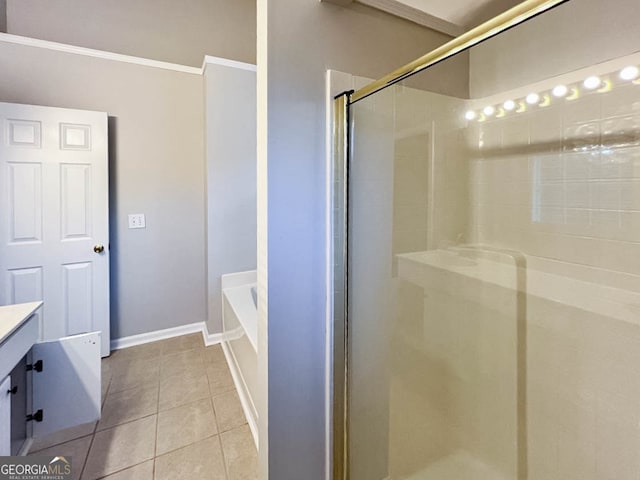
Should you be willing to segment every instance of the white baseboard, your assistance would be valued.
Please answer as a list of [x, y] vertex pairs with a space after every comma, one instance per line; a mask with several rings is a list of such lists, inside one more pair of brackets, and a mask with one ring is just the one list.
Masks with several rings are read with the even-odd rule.
[[32, 437], [30, 437], [26, 439], [26, 440], [23, 444], [19, 450], [17, 454], [19, 456], [27, 456], [33, 444], [34, 440]]
[[204, 324], [202, 334], [203, 332], [203, 340], [206, 346], [224, 343], [223, 342], [226, 338], [226, 333], [219, 333], [209, 334], [207, 329], [206, 324]]
[[249, 395], [247, 387], [241, 372], [231, 351], [224, 340], [221, 345], [234, 382], [240, 401], [257, 449], [259, 449], [259, 441], [257, 420]]
[[199, 322], [190, 324], [131, 336], [111, 340], [111, 350], [117, 350], [175, 337], [195, 333], [201, 333], [203, 336], [203, 340], [206, 346], [221, 343], [224, 338], [224, 333], [219, 333], [209, 334], [205, 322]]

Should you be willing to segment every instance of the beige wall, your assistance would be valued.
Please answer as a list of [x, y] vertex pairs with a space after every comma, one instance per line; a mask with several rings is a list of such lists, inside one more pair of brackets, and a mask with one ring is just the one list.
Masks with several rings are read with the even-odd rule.
[[0, 0], [0, 32], [5, 32], [6, 34], [6, 27], [7, 29], [6, 20], [7, 20], [6, 15], [6, 0]]
[[206, 125], [207, 217], [207, 238], [208, 328], [209, 333], [223, 332], [222, 314], [221, 275], [256, 269], [256, 205], [256, 71], [208, 63], [205, 71]]
[[254, 63], [256, 47], [256, 0], [191, 0], [178, 2], [163, 0], [132, 0], [124, 3], [95, 0], [56, 0], [55, 5], [39, 0], [5, 0], [7, 4], [7, 33], [147, 58], [195, 66], [201, 66], [205, 54]]
[[[103, 111], [110, 115], [110, 144], [111, 286], [112, 339], [205, 320], [204, 171], [204, 129], [203, 80], [200, 76], [4, 43], [0, 43], [0, 101]], [[128, 230], [127, 213], [146, 213], [147, 228], [143, 230]]]
[[[325, 188], [326, 177], [325, 142], [325, 73], [328, 68], [373, 78], [377, 78], [445, 42], [448, 37], [357, 4], [346, 8], [311, 0], [268, 0], [268, 14], [259, 19], [259, 29], [267, 28], [267, 97], [259, 106], [268, 108], [268, 239], [269, 431], [270, 476], [279, 480], [300, 479], [312, 480], [323, 479], [325, 472], [325, 413], [326, 267], [326, 231]], [[460, 57], [448, 73], [432, 80], [435, 88], [461, 95], [466, 95], [468, 74], [465, 57]], [[258, 131], [258, 138], [267, 131]]]

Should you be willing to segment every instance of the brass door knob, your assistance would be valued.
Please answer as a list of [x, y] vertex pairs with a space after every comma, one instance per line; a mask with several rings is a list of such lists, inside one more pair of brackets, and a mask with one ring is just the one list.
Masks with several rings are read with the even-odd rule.
[[103, 252], [104, 250], [104, 246], [100, 244], [96, 244], [98, 245], [94, 245], [93, 250], [94, 252], [99, 254]]

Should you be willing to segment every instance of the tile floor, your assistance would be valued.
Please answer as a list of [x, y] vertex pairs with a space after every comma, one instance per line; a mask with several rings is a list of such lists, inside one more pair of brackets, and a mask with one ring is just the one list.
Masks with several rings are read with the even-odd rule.
[[74, 479], [91, 480], [104, 478], [110, 480], [257, 480], [257, 453], [221, 347], [217, 345], [205, 347], [200, 334], [192, 334], [116, 351], [109, 357], [102, 360], [103, 390], [102, 417], [100, 421], [71, 429], [34, 442], [29, 455], [59, 455], [72, 457]]

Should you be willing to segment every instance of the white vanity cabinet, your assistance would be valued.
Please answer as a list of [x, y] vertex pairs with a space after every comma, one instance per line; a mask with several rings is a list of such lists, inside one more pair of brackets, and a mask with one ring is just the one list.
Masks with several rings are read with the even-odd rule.
[[4, 428], [11, 424], [11, 398], [9, 393], [11, 385], [10, 377], [5, 377], [4, 380], [0, 381], [0, 456], [10, 455], [11, 439], [11, 433], [10, 428]]
[[[101, 342], [100, 331], [71, 336], [52, 341], [40, 342], [40, 317], [38, 311], [42, 302], [24, 304], [0, 307], [0, 401], [0, 456], [24, 453], [28, 437], [41, 437], [53, 432], [99, 419], [101, 403]], [[15, 432], [17, 423], [20, 430], [25, 432], [23, 441], [11, 434], [11, 423]], [[23, 376], [25, 380], [17, 384], [11, 381], [12, 370], [14, 377]], [[27, 391], [20, 391], [21, 387]]]

